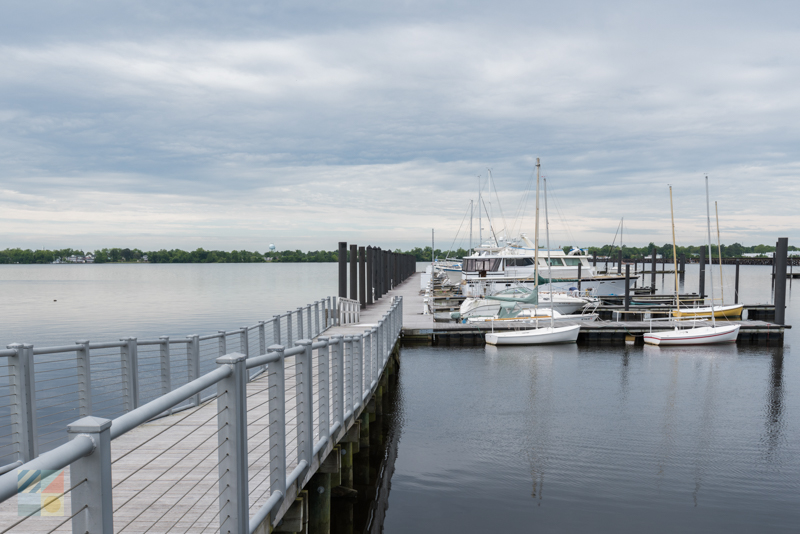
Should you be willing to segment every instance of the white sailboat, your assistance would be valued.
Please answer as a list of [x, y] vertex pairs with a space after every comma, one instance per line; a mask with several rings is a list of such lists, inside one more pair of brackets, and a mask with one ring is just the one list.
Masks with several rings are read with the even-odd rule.
[[[681, 330], [677, 327], [673, 331], [655, 332], [650, 332], [644, 335], [644, 342], [653, 345], [688, 345], [711, 344], [730, 342], [735, 342], [738, 336], [740, 325], [729, 325], [717, 326], [715, 320], [717, 314], [707, 310], [712, 320], [712, 326], [695, 327]], [[707, 222], [709, 258], [711, 258], [711, 246], [710, 213], [708, 194], [708, 178], [706, 177]], [[673, 240], [673, 257], [675, 264], [675, 274], [677, 270], [674, 219], [672, 204], [672, 190], [670, 185], [670, 198]], [[709, 269], [712, 304], [714, 300], [713, 269]], [[679, 310], [678, 289], [678, 279], [677, 273], [675, 277], [676, 291], [676, 304]]]
[[[558, 327], [554, 325], [553, 299], [550, 299], [550, 326], [541, 328], [508, 332], [486, 333], [486, 344], [499, 345], [525, 345], [563, 343], [576, 342], [580, 329], [580, 325], [573, 325]], [[537, 184], [536, 207], [536, 253], [538, 256], [538, 243], [539, 173], [540, 165], [537, 157]], [[549, 220], [547, 210], [546, 178], [545, 180], [545, 211], [548, 260], [550, 247], [549, 238]], [[547, 261], [548, 269], [549, 288], [552, 296], [552, 274], [549, 261]]]

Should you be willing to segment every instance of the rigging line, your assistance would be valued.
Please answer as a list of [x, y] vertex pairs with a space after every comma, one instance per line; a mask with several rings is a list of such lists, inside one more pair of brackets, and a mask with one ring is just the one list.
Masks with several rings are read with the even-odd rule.
[[[489, 219], [489, 223], [490, 229], [495, 240], [496, 246], [499, 246], [499, 243], [492, 224], [491, 218], [488, 218], [488, 211], [487, 214], [487, 218]], [[485, 202], [483, 202], [483, 197], [481, 200], [484, 205], [484, 209], [485, 207]]]
[[453, 240], [446, 256], [445, 261], [449, 258], [449, 255], [452, 250], [456, 240], [457, 239], [465, 220], [466, 220], [466, 216], [469, 211], [469, 207], [468, 207], [465, 212], [458, 230]]
[[[511, 235], [517, 235], [522, 233], [525, 213], [530, 196], [532, 183], [533, 183], [533, 171], [528, 180], [517, 208], [514, 218], [514, 223], [512, 227]], [[519, 224], [519, 232], [515, 231], [518, 222]]]
[[562, 210], [558, 195], [555, 191], [550, 191], [550, 197], [554, 204], [555, 204], [555, 208], [559, 218], [564, 225], [565, 231], [567, 235], [567, 239], [569, 239], [574, 246], [578, 246], [578, 243], [573, 233], [572, 232], [565, 215], [565, 210]]
[[501, 215], [501, 220], [502, 218], [504, 226], [503, 230], [508, 232], [508, 228], [507, 224], [499, 197], [496, 186], [496, 184], [491, 173], [491, 169], [488, 169], [489, 171], [492, 186], [494, 189], [495, 195]]

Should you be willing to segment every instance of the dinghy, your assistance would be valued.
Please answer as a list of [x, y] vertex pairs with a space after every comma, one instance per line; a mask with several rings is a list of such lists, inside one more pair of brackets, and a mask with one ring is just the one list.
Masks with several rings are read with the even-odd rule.
[[[690, 345], [713, 344], [735, 342], [738, 336], [740, 325], [729, 325], [717, 326], [715, 320], [718, 310], [722, 311], [723, 308], [736, 308], [736, 306], [713, 306], [702, 308], [680, 309], [680, 304], [678, 298], [678, 279], [675, 275], [677, 309], [673, 312], [674, 316], [679, 313], [684, 314], [688, 311], [702, 312], [705, 308], [707, 314], [712, 319], [712, 326], [695, 327], [688, 329], [682, 330], [677, 327], [672, 331], [650, 332], [643, 336], [645, 343], [655, 345]], [[710, 210], [708, 195], [708, 179], [706, 176], [706, 189], [709, 259], [711, 256]], [[672, 207], [672, 190], [670, 185], [670, 197], [673, 239], [673, 258], [676, 263], [674, 219]], [[714, 299], [713, 268], [709, 272], [712, 304]], [[677, 263], [674, 270], [677, 274]], [[689, 316], [697, 316], [693, 314]]]

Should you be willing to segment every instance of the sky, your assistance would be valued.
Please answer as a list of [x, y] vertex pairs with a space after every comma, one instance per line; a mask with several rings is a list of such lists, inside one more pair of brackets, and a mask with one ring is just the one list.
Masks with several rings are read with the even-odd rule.
[[778, 237], [800, 238], [800, 153], [800, 5], [795, 2], [492, 1], [311, 2], [26, 0], [4, 2], [0, 10], [0, 247], [93, 249], [109, 247], [266, 250], [271, 242], [279, 249], [334, 250], [339, 241], [402, 249], [429, 244], [434, 228], [437, 248], [469, 246], [469, 203], [476, 202], [480, 179], [491, 226], [483, 216], [483, 235], [534, 233], [534, 204], [529, 193], [537, 157], [547, 181], [551, 241], [554, 246], [610, 244], [624, 216], [624, 244], [671, 243], [669, 189], [672, 184], [678, 245], [700, 244], [707, 238], [704, 176], [709, 175], [712, 225], [718, 201], [722, 243], [774, 243]]

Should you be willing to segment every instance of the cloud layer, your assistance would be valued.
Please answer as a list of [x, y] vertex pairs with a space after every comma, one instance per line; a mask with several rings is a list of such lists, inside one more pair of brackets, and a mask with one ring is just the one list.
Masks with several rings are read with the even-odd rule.
[[[537, 156], [562, 213], [551, 216], [556, 243], [591, 244], [609, 242], [624, 215], [629, 244], [670, 241], [668, 183], [674, 186], [679, 242], [701, 242], [704, 235], [704, 172], [710, 175], [712, 199], [719, 200], [724, 242], [773, 242], [779, 234], [797, 238], [800, 97], [798, 93], [800, 33], [790, 24], [799, 9], [786, 2], [759, 6], [719, 3], [659, 5], [569, 2], [554, 6], [435, 2], [380, 7], [355, 1], [332, 8], [326, 4], [172, 3], [113, 3], [36, 2], [11, 5], [0, 27], [0, 226], [0, 246], [114, 246], [263, 249], [272, 241], [280, 248], [332, 249], [339, 240], [405, 247], [427, 243], [433, 226], [449, 245], [477, 188], [477, 177], [492, 169], [498, 194], [491, 194], [493, 216], [502, 209], [510, 228]], [[532, 233], [530, 208], [524, 227]]]

